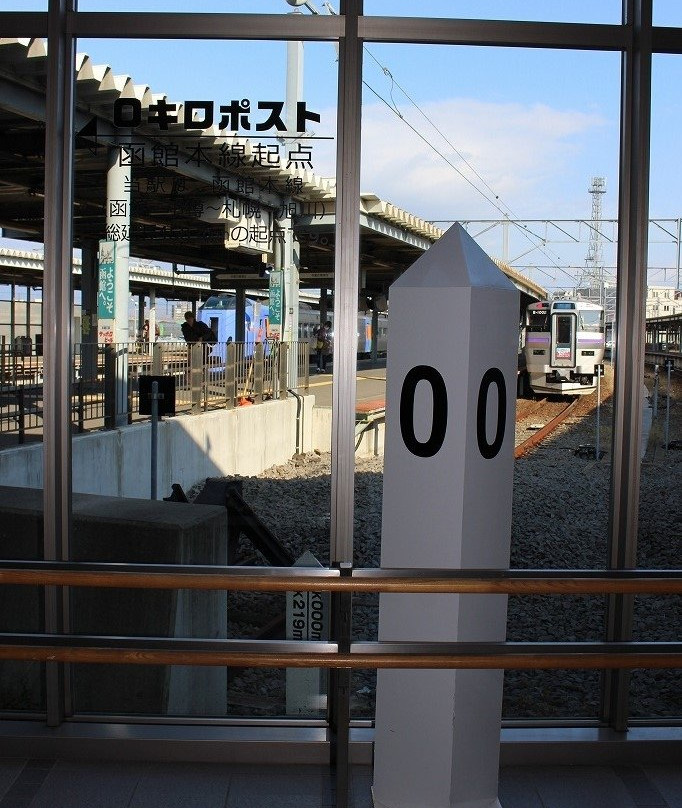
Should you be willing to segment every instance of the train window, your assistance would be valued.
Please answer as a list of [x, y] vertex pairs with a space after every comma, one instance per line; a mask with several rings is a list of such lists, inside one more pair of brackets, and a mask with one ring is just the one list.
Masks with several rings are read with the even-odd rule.
[[557, 344], [571, 344], [572, 326], [572, 316], [558, 316], [556, 319], [556, 340]]
[[536, 332], [549, 332], [550, 328], [550, 320], [548, 310], [528, 310], [528, 320], [527, 324], [528, 330]]
[[604, 328], [604, 320], [603, 311], [597, 310], [581, 310], [579, 316], [579, 330], [593, 332], [603, 332]]
[[205, 303], [200, 307], [203, 309], [236, 309], [236, 297], [229, 295], [215, 295], [209, 297]]

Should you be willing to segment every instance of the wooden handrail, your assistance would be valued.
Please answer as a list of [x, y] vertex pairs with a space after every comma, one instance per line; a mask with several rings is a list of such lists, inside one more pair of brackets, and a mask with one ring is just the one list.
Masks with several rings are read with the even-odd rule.
[[392, 575], [390, 570], [356, 570], [350, 577], [339, 577], [336, 570], [321, 570], [321, 574], [306, 573], [294, 576], [287, 568], [268, 568], [268, 575], [250, 568], [225, 569], [203, 568], [199, 571], [155, 571], [153, 565], [140, 570], [108, 570], [106, 565], [86, 565], [87, 569], [72, 569], [77, 565], [57, 562], [28, 562], [32, 566], [27, 570], [26, 565], [0, 566], [0, 584], [149, 589], [189, 589], [270, 592], [305, 591], [408, 593], [455, 593], [529, 595], [592, 594], [682, 594], [682, 574], [681, 570], [657, 571], [622, 571], [607, 573], [603, 571], [481, 570], [466, 570], [435, 574], [404, 571]]
[[393, 653], [235, 653], [216, 650], [198, 651], [146, 648], [142, 647], [133, 649], [116, 647], [112, 637], [111, 647], [78, 647], [78, 637], [72, 637], [73, 644], [67, 647], [47, 644], [23, 645], [4, 644], [0, 634], [0, 660], [15, 660], [41, 662], [125, 664], [148, 665], [184, 665], [273, 668], [296, 667], [375, 669], [384, 668], [405, 669], [585, 669], [682, 668], [682, 652], [638, 652], [635, 643], [631, 652], [615, 651], [588, 652], [579, 650], [574, 652], [474, 653], [429, 654]]

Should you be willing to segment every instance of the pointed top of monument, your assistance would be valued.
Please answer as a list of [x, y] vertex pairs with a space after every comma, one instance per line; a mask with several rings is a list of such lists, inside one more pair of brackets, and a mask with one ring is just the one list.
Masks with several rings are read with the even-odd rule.
[[515, 286], [465, 230], [456, 222], [421, 256], [393, 283], [392, 287], [433, 288], [455, 288], [486, 287], [515, 290]]

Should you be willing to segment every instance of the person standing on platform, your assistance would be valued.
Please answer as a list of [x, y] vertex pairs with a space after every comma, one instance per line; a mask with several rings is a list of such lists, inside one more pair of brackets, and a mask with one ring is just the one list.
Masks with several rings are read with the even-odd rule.
[[[145, 319], [142, 331], [142, 338], [144, 342], [150, 342], [150, 327], [149, 320]], [[160, 329], [158, 324], [155, 324], [155, 330], [154, 341], [156, 341], [160, 335]]]
[[182, 333], [184, 338], [187, 343], [195, 343], [200, 342], [209, 344], [213, 344], [217, 342], [217, 337], [209, 326], [201, 321], [197, 321], [193, 312], [189, 311], [184, 314], [185, 321], [181, 327]]
[[327, 320], [323, 325], [322, 323], [315, 332], [316, 342], [316, 355], [317, 373], [325, 373], [328, 359], [331, 354], [331, 348], [332, 344], [331, 337], [331, 321]]
[[197, 343], [203, 343], [203, 359], [204, 363], [208, 363], [211, 350], [210, 346], [218, 341], [214, 332], [206, 323], [196, 320], [194, 313], [191, 311], [187, 311], [184, 316], [186, 321], [181, 325], [181, 331], [186, 342], [190, 345]]

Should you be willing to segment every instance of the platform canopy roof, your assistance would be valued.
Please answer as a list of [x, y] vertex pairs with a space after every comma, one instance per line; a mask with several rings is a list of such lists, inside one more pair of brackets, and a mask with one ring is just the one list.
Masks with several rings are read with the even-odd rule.
[[[333, 287], [336, 181], [318, 176], [302, 162], [271, 164], [262, 159], [259, 142], [210, 127], [189, 138], [180, 125], [171, 123], [166, 131], [145, 122], [129, 130], [114, 126], [114, 101], [133, 99], [146, 122], [149, 106], [162, 100], [173, 105], [181, 121], [184, 102], [176, 102], [125, 75], [115, 75], [109, 65], [94, 64], [87, 54], [78, 54], [76, 65], [76, 104], [74, 134], [75, 169], [73, 219], [74, 246], [96, 245], [106, 234], [106, 178], [112, 143], [128, 143], [131, 166], [131, 256], [153, 262], [211, 270], [212, 289], [265, 286], [264, 262], [272, 259], [225, 235], [241, 224], [272, 226], [272, 220], [293, 202], [293, 229], [300, 242], [301, 286], [310, 288]], [[47, 45], [42, 39], [0, 39], [0, 226], [6, 236], [42, 243], [46, 117]], [[442, 235], [442, 230], [369, 192], [361, 195], [360, 268], [365, 289], [380, 293]], [[505, 266], [501, 267], [520, 288], [533, 297], [546, 297], [546, 290]]]

